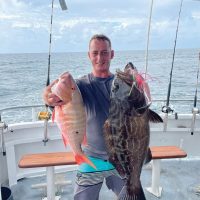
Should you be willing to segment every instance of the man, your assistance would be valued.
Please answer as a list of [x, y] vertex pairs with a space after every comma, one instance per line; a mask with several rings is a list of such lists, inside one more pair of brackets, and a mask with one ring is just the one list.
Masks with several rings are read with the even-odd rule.
[[[79, 166], [76, 181], [76, 185], [74, 197], [75, 200], [99, 200], [99, 193], [103, 182], [105, 177], [107, 187], [112, 190], [119, 197], [125, 192], [125, 188], [123, 191], [122, 189], [124, 185], [124, 179], [120, 176], [111, 163], [108, 162], [108, 157], [104, 140], [103, 135], [103, 125], [108, 116], [109, 108], [109, 102], [111, 85], [114, 75], [110, 71], [110, 63], [114, 56], [114, 51], [112, 50], [111, 43], [110, 39], [104, 35], [94, 35], [91, 39], [89, 43], [89, 50], [88, 55], [90, 60], [92, 64], [92, 72], [89, 74], [84, 76], [76, 81], [82, 95], [87, 114], [87, 123], [86, 127], [87, 145], [84, 151], [85, 153], [95, 165], [99, 171], [95, 170], [85, 163]], [[62, 103], [58, 97], [51, 93], [51, 87], [55, 84], [55, 80], [53, 83], [45, 88], [43, 96], [45, 103], [51, 106], [55, 106], [62, 105]]]

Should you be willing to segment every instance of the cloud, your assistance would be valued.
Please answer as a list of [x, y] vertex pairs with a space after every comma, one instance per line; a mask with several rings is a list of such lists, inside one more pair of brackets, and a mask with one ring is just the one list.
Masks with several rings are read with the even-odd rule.
[[197, 19], [195, 20], [199, 20], [200, 18], [200, 12], [199, 12], [196, 11], [192, 12], [192, 18]]
[[28, 28], [32, 27], [31, 23], [23, 23], [17, 22], [13, 24], [12, 27], [14, 28], [18, 27], [16, 28]]
[[22, 2], [24, 1], [14, 0], [1, 0], [0, 3], [0, 8], [5, 11], [8, 10], [8, 11], [11, 10], [13, 10], [11, 11], [18, 9], [16, 10], [22, 9], [26, 7], [26, 3]]
[[[68, 11], [62, 12], [58, 0], [54, 2], [54, 10], [52, 36], [53, 46], [55, 51], [86, 51], [88, 46], [88, 42], [92, 34], [99, 33], [103, 33], [109, 36], [113, 41], [113, 46], [118, 50], [125, 49], [144, 49], [147, 36], [148, 20], [151, 0], [148, 1], [144, 0], [137, 1], [131, 0], [124, 1], [104, 0], [67, 0]], [[5, 51], [13, 51], [13, 46], [18, 45], [18, 50], [22, 51], [26, 50], [24, 40], [29, 46], [30, 50], [39, 52], [48, 48], [48, 41], [45, 45], [49, 38], [51, 7], [51, 1], [47, 0], [43, 1], [39, 0], [0, 0], [0, 25], [1, 29], [0, 34], [0, 40], [1, 46], [0, 53]], [[151, 48], [171, 48], [174, 39], [174, 35], [177, 24], [178, 13], [180, 5], [180, 1], [168, 0], [162, 1], [158, 0], [154, 0], [151, 26], [150, 39]], [[195, 35], [200, 34], [199, 22], [200, 16], [199, 10], [200, 8], [200, 2], [190, 1], [183, 1], [182, 13], [180, 20], [179, 38], [184, 38], [188, 47], [195, 47], [198, 43], [193, 41], [191, 35]], [[37, 44], [43, 44], [44, 48], [39, 45], [37, 50]], [[180, 45], [185, 46], [184, 39]]]
[[20, 18], [20, 15], [14, 15], [2, 13], [0, 13], [0, 20], [8, 20]]
[[75, 27], [78, 27], [84, 25], [89, 25], [93, 24], [95, 26], [99, 26], [101, 23], [103, 27], [104, 26], [108, 25], [108, 26], [112, 25], [120, 27], [123, 29], [124, 29], [132, 25], [139, 25], [143, 23], [144, 23], [145, 19], [129, 18], [109, 18], [103, 19], [99, 18], [79, 17], [77, 18], [75, 18], [63, 21], [59, 23], [60, 25], [60, 31], [62, 32], [67, 29], [71, 29]]

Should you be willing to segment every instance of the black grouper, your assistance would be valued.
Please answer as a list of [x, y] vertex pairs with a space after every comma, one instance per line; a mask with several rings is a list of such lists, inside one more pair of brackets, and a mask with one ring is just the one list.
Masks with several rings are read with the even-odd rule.
[[138, 74], [135, 68], [132, 63], [128, 63], [125, 68], [123, 73], [122, 71], [117, 71], [114, 79], [112, 84], [111, 91], [109, 115], [104, 125], [104, 135], [109, 157], [109, 161], [115, 166], [120, 175], [126, 178], [126, 182], [127, 194], [121, 197], [120, 196], [120, 200], [144, 200], [146, 199], [143, 191], [140, 179], [143, 164], [145, 163], [150, 154], [149, 148], [150, 132], [149, 121], [156, 122], [162, 122], [162, 118], [157, 114], [153, 111], [149, 109], [149, 105], [147, 103], [144, 90], [144, 80], [141, 75]]

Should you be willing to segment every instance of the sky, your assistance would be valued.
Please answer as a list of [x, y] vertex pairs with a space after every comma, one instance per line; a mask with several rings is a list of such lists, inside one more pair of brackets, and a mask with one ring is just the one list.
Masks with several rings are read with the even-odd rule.
[[[150, 13], [150, 9], [152, 0], [66, 0], [68, 11], [62, 11], [58, 0], [54, 0], [53, 24], [52, 31], [52, 52], [84, 52], [88, 50], [88, 42], [93, 34], [102, 33], [110, 37], [112, 44], [112, 48], [117, 51], [126, 50], [145, 50], [147, 45], [148, 26]], [[51, 0], [0, 0], [0, 53], [34, 53], [49, 52], [49, 47], [50, 20], [51, 14]], [[149, 49], [173, 49], [175, 40], [175, 37], [181, 0], [154, 0], [153, 4], [151, 25], [149, 39]], [[182, 10], [180, 20], [177, 41], [177, 48], [200, 48], [200, 0], [183, 0]]]

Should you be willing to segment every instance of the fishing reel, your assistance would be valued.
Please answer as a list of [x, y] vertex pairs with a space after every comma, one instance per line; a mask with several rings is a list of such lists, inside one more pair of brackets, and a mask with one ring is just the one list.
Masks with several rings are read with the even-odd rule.
[[7, 129], [8, 127], [8, 125], [4, 122], [0, 121], [0, 129]]
[[47, 120], [48, 121], [51, 117], [51, 113], [47, 111], [40, 111], [38, 114], [38, 120]]
[[170, 106], [163, 106], [162, 108], [162, 112], [165, 113], [173, 113], [174, 112], [174, 108], [173, 110]]
[[200, 113], [200, 111], [197, 107], [193, 107], [192, 110], [192, 114], [196, 114]]

